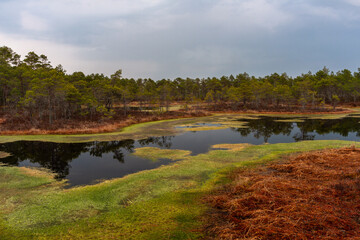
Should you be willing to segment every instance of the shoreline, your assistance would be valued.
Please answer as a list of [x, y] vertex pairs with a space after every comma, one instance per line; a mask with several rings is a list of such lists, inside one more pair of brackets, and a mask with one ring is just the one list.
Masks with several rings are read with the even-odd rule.
[[[0, 191], [0, 196], [6, 200], [3, 208], [10, 210], [0, 215], [6, 220], [1, 223], [0, 237], [24, 239], [37, 238], [47, 239], [72, 238], [95, 238], [101, 235], [105, 239], [117, 238], [122, 239], [163, 239], [172, 236], [179, 236], [179, 226], [181, 235], [193, 239], [205, 236], [203, 229], [208, 212], [210, 206], [203, 200], [212, 192], [228, 182], [227, 177], [233, 169], [260, 165], [269, 163], [289, 154], [332, 148], [339, 148], [349, 146], [352, 142], [332, 140], [328, 141], [320, 141], [265, 145], [255, 145], [242, 148], [238, 147], [236, 151], [218, 150], [213, 149], [207, 153], [194, 156], [188, 156], [183, 160], [154, 169], [128, 175], [125, 177], [104, 181], [95, 185], [90, 185], [68, 189], [61, 189], [63, 183], [51, 179], [49, 174], [40, 176], [38, 171], [23, 171], [19, 168], [4, 168], [8, 180], [4, 182], [10, 191]], [[11, 201], [14, 197], [23, 199], [21, 201]], [[154, 149], [157, 154], [161, 154], [162, 149]], [[140, 216], [135, 218], [129, 220], [129, 216]]]
[[[263, 115], [263, 114], [270, 115], [324, 115], [349, 114], [357, 112], [355, 109], [347, 108], [342, 109], [344, 110], [337, 111], [333, 111], [313, 112], [309, 111], [301, 112], [296, 111], [288, 112], [260, 111], [249, 110], [247, 111], [221, 111], [191, 112], [181, 115], [177, 115], [180, 111], [170, 112], [176, 115], [163, 115], [165, 116], [158, 115], [148, 116], [137, 119], [133, 117], [128, 118], [122, 121], [116, 121], [105, 123], [103, 125], [91, 127], [94, 125], [99, 124], [98, 122], [80, 121], [77, 123], [84, 124], [79, 128], [60, 128], [52, 130], [48, 129], [31, 128], [26, 130], [1, 130], [0, 133], [2, 135], [8, 136], [27, 135], [71, 135], [111, 133], [116, 132], [121, 132], [124, 128], [132, 126], [137, 124], [144, 123], [160, 121], [165, 120], [172, 120], [192, 118], [204, 117], [221, 114], [240, 114]], [[0, 125], [5, 122], [5, 118], [0, 118]]]

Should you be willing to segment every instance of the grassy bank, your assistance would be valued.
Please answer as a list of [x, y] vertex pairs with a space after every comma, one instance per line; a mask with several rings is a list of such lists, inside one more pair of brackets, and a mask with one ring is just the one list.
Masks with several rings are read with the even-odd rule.
[[[64, 183], [55, 182], [48, 173], [42, 174], [27, 170], [11, 167], [2, 167], [0, 174], [0, 197], [1, 201], [0, 239], [7, 239], [119, 239], [195, 239], [201, 237], [202, 218], [207, 210], [207, 205], [201, 200], [205, 195], [218, 186], [227, 181], [227, 174], [236, 167], [252, 166], [276, 159], [283, 155], [297, 152], [328, 148], [336, 148], [351, 145], [355, 142], [341, 141], [305, 141], [296, 143], [253, 146], [235, 145], [223, 145], [213, 146], [224, 150], [214, 150], [195, 156], [191, 156], [184, 152], [175, 150], [171, 153], [166, 153], [174, 159], [181, 159], [172, 164], [155, 169], [141, 172], [95, 185], [74, 188], [65, 190], [58, 187]], [[158, 158], [161, 149], [153, 148], [150, 155], [154, 159]]]

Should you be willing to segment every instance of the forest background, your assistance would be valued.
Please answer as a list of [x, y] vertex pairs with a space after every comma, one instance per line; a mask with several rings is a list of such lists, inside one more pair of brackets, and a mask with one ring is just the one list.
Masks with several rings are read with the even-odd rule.
[[86, 75], [82, 72], [67, 74], [65, 69], [60, 65], [53, 67], [47, 56], [29, 52], [23, 60], [11, 48], [4, 46], [0, 48], [0, 111], [2, 122], [27, 124], [32, 127], [51, 127], [56, 122], [73, 120], [80, 121], [84, 120], [101, 121], [119, 116], [126, 118], [140, 114], [164, 114], [170, 110], [170, 106], [180, 102], [184, 112], [192, 111], [199, 112], [203, 110], [212, 111], [222, 111], [226, 109], [237, 111], [253, 110], [258, 111], [330, 111], [324, 105], [329, 104], [334, 109], [340, 104], [350, 104], [356, 106], [360, 95], [360, 68], [356, 73], [346, 69], [334, 73], [325, 67], [315, 73], [310, 72], [294, 77], [290, 77], [285, 73], [280, 74], [276, 73], [263, 77], [251, 76], [245, 72], [234, 76], [229, 76], [201, 78], [183, 78], [154, 80], [149, 78], [130, 79], [122, 77], [122, 70], [117, 71], [109, 77], [99, 73]]

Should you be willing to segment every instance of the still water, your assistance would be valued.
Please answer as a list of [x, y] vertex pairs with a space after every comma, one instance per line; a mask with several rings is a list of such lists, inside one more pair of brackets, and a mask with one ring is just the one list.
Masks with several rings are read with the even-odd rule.
[[360, 137], [360, 118], [356, 115], [334, 120], [322, 120], [301, 118], [303, 122], [277, 122], [286, 118], [262, 117], [258, 119], [238, 119], [247, 122], [246, 128], [232, 128], [217, 130], [186, 132], [175, 136], [153, 137], [137, 141], [132, 140], [105, 142], [75, 143], [56, 143], [24, 141], [0, 144], [0, 150], [11, 154], [11, 156], [0, 160], [0, 162], [10, 165], [21, 166], [43, 167], [49, 169], [55, 173], [57, 179], [68, 179], [69, 187], [79, 185], [92, 184], [104, 179], [116, 178], [144, 170], [156, 168], [174, 162], [167, 159], [162, 159], [156, 162], [131, 155], [134, 149], [142, 147], [156, 147], [166, 149], [178, 149], [189, 150], [195, 155], [208, 152], [212, 145], [224, 143], [247, 143], [254, 144], [295, 142], [305, 140], [345, 140], [358, 141]]

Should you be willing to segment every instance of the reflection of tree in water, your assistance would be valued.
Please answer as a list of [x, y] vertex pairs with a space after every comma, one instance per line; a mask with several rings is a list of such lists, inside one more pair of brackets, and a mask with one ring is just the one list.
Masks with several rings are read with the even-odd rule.
[[360, 136], [360, 129], [359, 118], [355, 118], [347, 117], [348, 118], [336, 119], [308, 119], [301, 123], [297, 123], [297, 125], [301, 131], [305, 133], [312, 132], [316, 132], [321, 135], [332, 133], [337, 133], [344, 137], [346, 137], [352, 132], [357, 132], [356, 136]]
[[308, 140], [314, 140], [315, 136], [315, 134], [310, 134], [306, 132], [301, 131], [301, 132], [296, 133], [293, 137], [293, 138], [296, 142]]
[[286, 135], [290, 135], [291, 131], [293, 128], [293, 124], [290, 122], [274, 122], [279, 118], [264, 117], [262, 117], [258, 119], [253, 119], [247, 120], [249, 119], [239, 120], [241, 121], [245, 121], [247, 122], [246, 127], [248, 128], [231, 128], [234, 130], [240, 133], [242, 137], [243, 136], [246, 136], [250, 134], [250, 133], [254, 133], [254, 137], [258, 139], [262, 137], [264, 138], [264, 142], [267, 143], [269, 138], [274, 135], [277, 135], [281, 134]]
[[293, 139], [297, 142], [307, 140], [314, 140], [316, 135], [315, 134], [311, 134], [308, 132], [313, 132], [313, 129], [310, 129], [306, 126], [312, 126], [312, 124], [306, 124], [308, 123], [306, 122], [310, 120], [305, 120], [306, 121], [297, 123], [297, 127], [299, 128], [300, 132], [297, 132], [293, 137]]
[[[56, 179], [64, 179], [69, 173], [71, 161], [79, 157], [83, 153], [89, 152], [90, 156], [101, 157], [107, 153], [112, 153], [115, 160], [116, 158], [119, 162], [124, 163], [125, 154], [124, 151], [131, 153], [135, 147], [135, 140], [126, 140], [124, 141], [98, 142], [84, 143], [63, 143], [41, 142], [22, 141], [2, 144], [0, 144], [0, 150], [12, 154], [9, 157], [0, 159], [0, 162], [11, 165], [19, 165], [20, 162], [27, 160], [34, 164], [38, 164], [42, 167], [49, 169], [57, 174]], [[143, 146], [151, 144], [155, 144], [161, 147], [165, 147], [170, 148], [172, 144], [171, 141], [172, 137], [152, 137], [138, 142]]]
[[111, 152], [114, 153], [113, 158], [118, 160], [120, 162], [124, 163], [124, 154], [122, 151], [123, 149], [130, 153], [133, 152], [135, 140], [125, 140], [123, 141], [102, 142], [94, 142], [89, 151], [90, 155], [98, 157], [102, 157], [103, 154]]
[[141, 146], [146, 146], [150, 144], [155, 144], [159, 146], [159, 147], [170, 148], [171, 148], [172, 144], [172, 138], [173, 140], [174, 136], [163, 136], [161, 137], [150, 137], [146, 139], [140, 140], [138, 141]]
[[69, 164], [72, 159], [79, 157], [81, 152], [86, 151], [86, 147], [91, 144], [87, 143], [75, 144], [62, 144], [47, 142], [31, 142], [23, 141], [21, 142], [15, 142], [3, 144], [0, 145], [1, 150], [11, 154], [11, 156], [1, 160], [4, 163], [12, 165], [19, 165], [20, 161], [28, 160], [32, 163], [37, 163], [43, 167], [49, 169], [57, 174], [56, 178], [62, 179], [69, 174]]
[[[296, 123], [296, 124], [300, 131], [293, 136], [294, 141], [314, 140], [316, 136], [315, 132], [321, 135], [332, 133], [337, 133], [346, 138], [351, 132], [357, 132], [356, 136], [360, 137], [360, 128], [359, 119], [355, 118], [347, 117], [348, 118], [336, 119], [305, 119], [304, 122], [300, 122]], [[281, 119], [284, 120], [287, 118], [266, 117], [262, 117], [259, 119], [244, 119], [239, 121], [245, 121], [247, 122], [246, 126], [249, 128], [232, 128], [232, 130], [239, 132], [243, 136], [247, 136], [252, 133], [257, 138], [263, 137], [265, 143], [273, 135], [277, 135], [281, 134], [289, 136], [291, 132], [294, 127], [293, 123], [289, 122], [279, 122], [273, 121]]]

